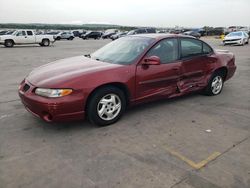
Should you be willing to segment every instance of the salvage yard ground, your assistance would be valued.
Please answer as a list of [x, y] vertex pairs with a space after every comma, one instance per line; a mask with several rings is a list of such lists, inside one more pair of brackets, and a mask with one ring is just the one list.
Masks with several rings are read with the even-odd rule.
[[220, 95], [213, 97], [194, 94], [188, 96], [141, 105], [128, 110], [119, 122], [108, 127], [99, 128], [92, 125], [86, 121], [49, 124], [34, 117], [25, 110], [18, 97], [17, 90], [19, 82], [34, 68], [58, 59], [90, 53], [109, 42], [109, 40], [86, 40], [76, 39], [72, 41], [58, 41], [52, 47], [29, 46], [17, 46], [11, 49], [0, 46], [0, 188], [13, 188], [18, 187], [29, 188], [46, 188], [50, 187], [71, 188], [89, 188], [96, 187], [104, 188], [121, 187], [150, 188], [155, 187], [192, 188], [229, 187], [250, 188], [250, 182], [250, 52], [250, 45], [242, 46], [221, 46], [218, 39], [204, 39], [216, 49], [228, 49], [236, 55], [237, 72], [233, 78], [225, 83], [224, 89]]

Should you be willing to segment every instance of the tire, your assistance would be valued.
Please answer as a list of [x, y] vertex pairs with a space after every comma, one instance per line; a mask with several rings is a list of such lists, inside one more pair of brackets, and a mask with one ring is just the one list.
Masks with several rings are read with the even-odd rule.
[[42, 46], [49, 46], [50, 45], [50, 41], [47, 39], [43, 39], [42, 42]]
[[99, 89], [93, 93], [87, 105], [87, 115], [90, 122], [99, 126], [106, 126], [112, 124], [116, 122], [120, 119], [126, 108], [126, 102], [124, 92], [118, 88], [112, 86], [108, 86]]
[[57, 37], [56, 40], [61, 40], [61, 37]]
[[215, 72], [210, 79], [210, 82], [209, 80], [208, 84], [204, 90], [204, 94], [210, 96], [212, 96], [220, 94], [223, 88], [224, 82], [224, 75], [220, 72]]
[[74, 38], [75, 37], [70, 37], [69, 40], [73, 40]]
[[12, 40], [6, 40], [4, 44], [5, 47], [9, 47], [9, 48], [14, 46], [14, 41]]
[[41, 46], [43, 46], [43, 44], [41, 43], [38, 44]]

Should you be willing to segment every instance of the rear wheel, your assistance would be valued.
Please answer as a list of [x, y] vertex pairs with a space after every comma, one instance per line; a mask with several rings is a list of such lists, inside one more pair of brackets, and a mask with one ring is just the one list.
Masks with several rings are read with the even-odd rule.
[[125, 96], [123, 92], [123, 91], [118, 88], [112, 86], [108, 86], [97, 90], [91, 97], [89, 102], [87, 106], [87, 114], [89, 119], [91, 123], [101, 126], [106, 126], [114, 123], [119, 120], [119, 119], [122, 115], [126, 107], [126, 103]]
[[5, 47], [13, 47], [14, 45], [14, 44], [13, 40], [6, 40], [4, 44]]
[[70, 37], [69, 40], [73, 40], [74, 38], [75, 37]]
[[42, 46], [49, 46], [50, 45], [50, 41], [47, 39], [43, 39], [42, 42]]
[[211, 78], [209, 82], [204, 91], [205, 94], [211, 96], [217, 95], [221, 93], [222, 89], [223, 89], [224, 81], [223, 77], [224, 77], [222, 73], [218, 72], [219, 73], [215, 73]]

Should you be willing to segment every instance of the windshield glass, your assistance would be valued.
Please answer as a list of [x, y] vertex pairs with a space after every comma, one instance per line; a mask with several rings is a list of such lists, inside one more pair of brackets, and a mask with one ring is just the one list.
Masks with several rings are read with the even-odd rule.
[[139, 56], [149, 45], [153, 43], [154, 39], [145, 37], [124, 37], [108, 44], [95, 52], [91, 54], [91, 58], [102, 61], [110, 63], [119, 64], [130, 64], [134, 62]]
[[[10, 31], [11, 36], [12, 35], [16, 35], [18, 31], [14, 31], [12, 34], [11, 33]], [[9, 33], [10, 32], [8, 32], [5, 34]]]
[[227, 36], [229, 37], [236, 36], [242, 36], [242, 32], [233, 32], [231, 34], [230, 32]]

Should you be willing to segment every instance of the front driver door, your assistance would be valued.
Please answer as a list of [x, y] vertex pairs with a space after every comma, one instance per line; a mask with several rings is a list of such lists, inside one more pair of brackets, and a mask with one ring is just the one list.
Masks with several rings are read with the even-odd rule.
[[[178, 46], [178, 40], [173, 38], [169, 38], [171, 39], [166, 39], [162, 40], [152, 47], [149, 51], [137, 66], [136, 73], [136, 97], [138, 102], [141, 100], [158, 98], [170, 95], [177, 92], [177, 82], [179, 78], [180, 74], [181, 62], [177, 59], [179, 59]], [[159, 57], [161, 62], [160, 65], [147, 65], [143, 64], [146, 58], [151, 56], [155, 56]]]
[[25, 31], [18, 31], [16, 35], [15, 42], [16, 44], [20, 44], [27, 43], [27, 36]]

